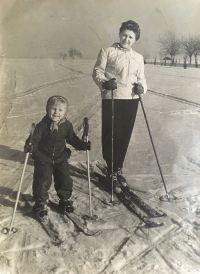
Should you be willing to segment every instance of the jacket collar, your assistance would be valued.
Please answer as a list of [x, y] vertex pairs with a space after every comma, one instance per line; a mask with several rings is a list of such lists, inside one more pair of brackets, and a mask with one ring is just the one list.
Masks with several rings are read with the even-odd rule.
[[43, 117], [42, 121], [46, 123], [47, 123], [50, 128], [50, 129], [53, 133], [54, 130], [58, 131], [58, 126], [63, 123], [67, 120], [66, 117], [65, 117], [58, 122], [54, 122], [47, 116], [49, 115], [47, 115]]
[[112, 47], [113, 47], [118, 50], [120, 50], [120, 51], [125, 53], [128, 52], [133, 59], [138, 62], [138, 58], [137, 54], [132, 48], [128, 49], [124, 49], [121, 45], [120, 43], [116, 42], [114, 43], [113, 43]]
[[127, 52], [131, 50], [132, 49], [124, 49], [121, 45], [120, 43], [116, 42], [111, 46], [118, 49], [122, 51], [123, 52]]

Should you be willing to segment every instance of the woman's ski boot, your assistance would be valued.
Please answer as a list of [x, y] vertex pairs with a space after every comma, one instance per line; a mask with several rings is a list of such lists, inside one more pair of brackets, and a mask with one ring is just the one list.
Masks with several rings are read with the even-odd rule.
[[117, 179], [121, 186], [125, 188], [130, 188], [124, 176], [123, 175], [122, 168], [118, 168], [117, 175]]
[[37, 217], [41, 218], [45, 218], [43, 217], [47, 216], [47, 211], [45, 207], [45, 203], [43, 202], [36, 202], [33, 207], [32, 210], [37, 216]]
[[113, 191], [116, 193], [120, 193], [122, 192], [120, 183], [118, 181], [117, 176], [117, 172], [113, 172], [113, 174], [110, 174], [109, 177], [109, 187], [112, 188], [112, 178], [113, 180]]
[[74, 210], [73, 201], [65, 200], [60, 200], [59, 203], [59, 205], [58, 205], [62, 212], [72, 213]]

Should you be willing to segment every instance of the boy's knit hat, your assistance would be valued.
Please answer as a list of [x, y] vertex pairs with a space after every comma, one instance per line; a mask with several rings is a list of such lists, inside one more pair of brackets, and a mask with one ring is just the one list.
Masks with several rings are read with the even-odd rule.
[[65, 103], [68, 107], [68, 102], [66, 98], [62, 96], [58, 95], [53, 95], [55, 96], [52, 96], [47, 100], [46, 109], [47, 112], [48, 107], [56, 102], [58, 102]]
[[[68, 102], [66, 98], [62, 96], [58, 95], [53, 95], [55, 96], [51, 96], [47, 101], [46, 108], [46, 112], [48, 112], [48, 108], [54, 104], [54, 103], [58, 102], [66, 104], [68, 107]], [[58, 131], [58, 126], [66, 121], [66, 117], [64, 117], [64, 118], [57, 122], [53, 122], [53, 121], [51, 122], [50, 129], [53, 133], [53, 131]]]

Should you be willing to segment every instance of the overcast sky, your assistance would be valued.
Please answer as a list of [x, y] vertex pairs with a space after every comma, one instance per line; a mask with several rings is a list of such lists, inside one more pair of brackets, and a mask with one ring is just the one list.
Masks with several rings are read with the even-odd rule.
[[179, 36], [200, 35], [200, 0], [15, 0], [0, 0], [1, 25], [0, 44], [0, 54], [5, 53], [7, 57], [26, 58], [58, 58], [61, 52], [67, 52], [70, 47], [80, 50], [85, 58], [96, 58], [100, 48], [110, 46], [114, 42], [118, 41], [118, 34], [121, 23], [130, 19], [135, 21], [140, 25], [141, 31], [141, 39], [134, 44], [134, 49], [142, 54], [148, 53], [152, 59], [159, 51], [157, 42], [158, 36], [162, 36], [168, 30], [175, 32]]

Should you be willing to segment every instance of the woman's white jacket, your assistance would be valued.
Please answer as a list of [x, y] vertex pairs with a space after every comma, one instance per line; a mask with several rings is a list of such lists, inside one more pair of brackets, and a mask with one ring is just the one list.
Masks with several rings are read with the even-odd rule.
[[118, 47], [117, 42], [111, 47], [106, 48], [100, 50], [96, 63], [93, 70], [93, 79], [98, 86], [101, 92], [102, 99], [112, 99], [112, 90], [106, 90], [102, 88], [102, 83], [110, 79], [115, 78], [117, 82], [117, 89], [113, 90], [113, 95], [114, 99], [135, 99], [139, 97], [133, 92], [133, 87], [134, 83], [138, 83], [142, 85], [144, 89], [144, 93], [146, 93], [147, 89], [146, 79], [144, 73], [144, 63], [143, 56], [132, 49], [128, 50], [124, 50]]

